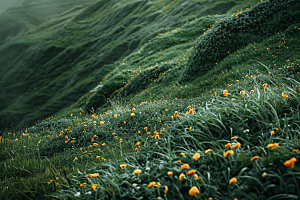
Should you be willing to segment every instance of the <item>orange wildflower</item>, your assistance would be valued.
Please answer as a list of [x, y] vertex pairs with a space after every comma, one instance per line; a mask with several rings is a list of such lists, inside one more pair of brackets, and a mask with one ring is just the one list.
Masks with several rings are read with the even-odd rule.
[[235, 144], [231, 147], [234, 149], [235, 149], [239, 146], [241, 146], [241, 143], [239, 142]]
[[223, 94], [226, 98], [228, 95], [228, 91], [227, 90], [223, 90]]
[[167, 174], [169, 175], [173, 175], [173, 172], [172, 171], [168, 171]]
[[91, 174], [92, 177], [95, 178], [99, 176], [99, 173], [98, 173]]
[[229, 154], [234, 155], [234, 151], [233, 150], [229, 150], [227, 151], [222, 155], [225, 157], [229, 156], [227, 155]]
[[175, 111], [174, 116], [176, 119], [178, 116], [178, 111]]
[[182, 166], [181, 164], [181, 169], [188, 169], [189, 168], [189, 164], [183, 164]]
[[195, 196], [195, 195], [200, 193], [199, 189], [195, 186], [193, 186], [189, 191], [189, 195], [191, 196]]
[[196, 173], [196, 170], [192, 169], [194, 170], [189, 170], [188, 173], [188, 175], [192, 175], [192, 174]]
[[91, 174], [87, 174], [86, 177], [88, 178], [92, 178], [92, 175]]
[[236, 136], [232, 137], [231, 136], [231, 140], [239, 138]]
[[229, 184], [231, 185], [235, 183], [236, 181], [237, 183], [237, 179], [234, 177], [230, 179]]
[[225, 146], [225, 148], [227, 148], [231, 146], [231, 143], [227, 143]]
[[164, 194], [166, 195], [168, 191], [168, 186], [165, 186], [165, 189]]
[[142, 172], [140, 169], [135, 169], [134, 172], [134, 174], [138, 174]]
[[184, 176], [186, 175], [182, 173], [179, 175], [179, 180], [182, 181]]
[[263, 83], [264, 92], [267, 86], [266, 82], [264, 85]]
[[199, 154], [198, 152], [194, 154], [193, 157], [194, 160], [198, 160], [200, 157], [200, 152]]
[[298, 160], [294, 157], [293, 157], [289, 160], [285, 161], [284, 165], [289, 168], [294, 168], [295, 162]]
[[284, 98], [284, 99], [288, 97], [288, 95], [283, 92], [282, 93], [282, 98]]
[[250, 161], [254, 161], [255, 159], [259, 159], [261, 157], [258, 156], [254, 156], [253, 159], [252, 157]]
[[97, 184], [93, 184], [92, 187], [92, 188], [95, 192], [98, 185]]
[[205, 154], [207, 154], [211, 151], [213, 151], [213, 149], [207, 149], [205, 152]]
[[272, 144], [268, 144], [268, 148], [273, 148], [271, 149], [278, 147], [279, 145], [279, 143], [276, 143]]
[[194, 110], [193, 112], [193, 109], [190, 109], [189, 112], [189, 114], [193, 114]]
[[156, 186], [156, 182], [154, 181], [153, 181], [148, 184], [148, 188], [150, 188], [154, 186], [155, 184]]

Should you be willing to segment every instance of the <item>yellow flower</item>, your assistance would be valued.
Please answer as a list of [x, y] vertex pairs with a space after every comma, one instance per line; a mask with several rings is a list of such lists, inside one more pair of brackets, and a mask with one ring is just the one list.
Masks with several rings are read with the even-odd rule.
[[245, 95], [245, 91], [243, 90], [239, 92], [241, 93], [240, 94], [243, 96]]
[[159, 135], [155, 135], [155, 139], [159, 139], [160, 138]]
[[285, 161], [284, 165], [289, 168], [294, 168], [295, 162], [298, 160], [294, 157], [293, 157], [289, 160]]
[[131, 116], [135, 116], [135, 114], [133, 113], [131, 113]]
[[239, 138], [236, 136], [232, 137], [231, 136], [231, 140]]
[[84, 184], [80, 184], [80, 187], [85, 187], [85, 185]]
[[92, 188], [95, 192], [98, 185], [97, 184], [93, 184], [92, 187]]
[[158, 181], [155, 186], [159, 188], [160, 188], [161, 185]]
[[231, 185], [235, 183], [236, 181], [237, 183], [237, 179], [234, 177], [230, 179], [229, 184]]
[[193, 157], [194, 160], [198, 160], [200, 157], [200, 152], [199, 154], [198, 152], [194, 154]]
[[156, 186], [156, 182], [154, 181], [152, 182], [150, 182], [148, 186], [148, 188], [150, 188], [154, 186], [155, 184]]
[[144, 127], [144, 130], [148, 129], [146, 128], [148, 127]]
[[96, 124], [96, 121], [93, 121], [93, 124]]
[[181, 160], [178, 160], [177, 163], [181, 163]]
[[179, 175], [179, 180], [182, 181], [184, 176], [186, 175], [182, 173]]
[[100, 121], [100, 125], [103, 125], [104, 123], [104, 121]]
[[100, 156], [96, 156], [96, 159], [100, 158]]
[[98, 144], [96, 143], [94, 143], [93, 146], [98, 146]]
[[239, 80], [236, 80], [236, 82], [239, 82]]
[[264, 173], [263, 172], [262, 177], [266, 177], [266, 175], [268, 174]]
[[235, 149], [239, 146], [241, 146], [241, 143], [239, 142], [235, 144], [231, 147], [234, 149]]
[[135, 151], [138, 151], [138, 148], [135, 148]]
[[91, 174], [87, 174], [86, 177], [88, 178], [92, 178], [92, 175]]
[[213, 151], [213, 149], [207, 149], [205, 152], [205, 154], [207, 154], [211, 151]]
[[175, 111], [174, 116], [176, 119], [178, 116], [178, 111]]
[[201, 180], [200, 176], [199, 178], [198, 176], [195, 172], [194, 177], [196, 180]]
[[193, 114], [194, 110], [193, 112], [193, 109], [190, 109], [189, 112], [189, 114]]
[[223, 94], [226, 98], [228, 95], [228, 91], [227, 90], [223, 90]]
[[266, 82], [264, 85], [263, 83], [264, 92], [267, 86]]
[[140, 169], [135, 169], [134, 172], [134, 174], [138, 174], [142, 172]]
[[253, 94], [254, 92], [254, 90], [251, 90], [250, 93]]
[[173, 172], [172, 171], [168, 171], [167, 174], [169, 175], [173, 175]]
[[117, 118], [117, 114], [114, 114], [114, 117]]
[[185, 153], [181, 153], [181, 156], [185, 156]]
[[278, 147], [279, 145], [279, 143], [276, 143], [272, 144], [268, 144], [268, 148], [273, 148], [271, 149]]
[[183, 164], [182, 166], [181, 164], [181, 169], [188, 169], [189, 168], [189, 164]]
[[98, 174], [100, 173], [95, 173], [90, 175], [94, 178], [95, 178], [100, 175]]
[[188, 173], [188, 175], [192, 175], [192, 174], [196, 173], [196, 170], [192, 169], [194, 170], [189, 170]]
[[283, 92], [282, 93], [282, 98], [287, 98], [289, 96]]
[[138, 142], [134, 145], [136, 146], [140, 145], [140, 142]]
[[229, 156], [227, 155], [229, 154], [234, 155], [234, 151], [233, 150], [229, 150], [227, 151], [222, 155], [225, 157]]
[[259, 159], [261, 157], [258, 156], [254, 156], [253, 159], [252, 157], [250, 161], [254, 161], [255, 159]]
[[19, 140], [17, 139], [13, 140], [16, 142]]
[[275, 132], [273, 129], [271, 132], [272, 135], [276, 133]]
[[195, 195], [200, 193], [199, 189], [195, 186], [193, 186], [189, 191], [189, 195], [191, 196], [195, 196]]
[[149, 135], [152, 133], [150, 132], [146, 133]]
[[227, 148], [231, 146], [231, 143], [227, 143], [225, 146], [225, 148]]
[[124, 167], [127, 167], [127, 164], [120, 164], [120, 167], [123, 171]]
[[165, 189], [164, 194], [166, 195], [168, 191], [168, 186], [165, 186]]

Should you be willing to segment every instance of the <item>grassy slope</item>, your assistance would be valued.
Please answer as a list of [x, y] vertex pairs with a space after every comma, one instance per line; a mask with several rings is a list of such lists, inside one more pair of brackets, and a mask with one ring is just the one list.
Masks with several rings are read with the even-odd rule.
[[124, 57], [129, 54], [141, 44], [146, 42], [160, 33], [177, 27], [192, 19], [208, 14], [223, 13], [235, 6], [239, 1], [234, 2], [218, 1], [213, 3], [208, 1], [180, 1], [175, 1], [134, 1], [126, 1], [126, 5], [123, 1], [98, 1], [91, 5], [84, 7], [76, 7], [72, 10], [56, 18], [52, 21], [42, 25], [25, 35], [13, 38], [0, 46], [1, 70], [5, 73], [0, 82], [0, 87], [5, 89], [1, 90], [0, 123], [5, 126], [3, 118], [14, 117], [15, 124], [25, 123], [32, 124], [36, 119], [50, 115], [69, 105], [70, 102], [75, 102], [81, 94], [92, 88], [109, 72], [116, 67], [115, 61]]
[[26, 0], [24, 1], [21, 0], [17, 1], [3, 1], [0, 6], [0, 7], [7, 2], [7, 5], [4, 5], [4, 8], [9, 8], [5, 11], [0, 13], [0, 26], [2, 27], [0, 31], [0, 44], [9, 38], [11, 38], [21, 34], [23, 34], [37, 27], [42, 24], [50, 21], [58, 16], [62, 13], [68, 10], [78, 6], [83, 6], [88, 3], [93, 2], [93, 0], [85, 0], [65, 1], [63, 2], [55, 0], [46, 1], [44, 0], [40, 1], [32, 0]]
[[[138, 166], [143, 169], [143, 162], [147, 159], [151, 161], [151, 168], [153, 172], [161, 171], [154, 166], [162, 166], [156, 162], [156, 156], [148, 158], [148, 152], [159, 149], [158, 153], [169, 154], [165, 152], [167, 137], [157, 142], [151, 136], [147, 136], [147, 131], [154, 132], [164, 128], [164, 122], [167, 128], [164, 133], [172, 139], [172, 148], [180, 148], [169, 156], [174, 160], [180, 159], [177, 155], [182, 151], [187, 152], [188, 156], [181, 159], [185, 162], [193, 163], [191, 157], [194, 151], [188, 148], [204, 150], [212, 147], [222, 154], [224, 143], [229, 142], [230, 136], [237, 135], [242, 138], [242, 145], [257, 145], [257, 149], [262, 148], [270, 142], [282, 141], [280, 137], [268, 139], [270, 134], [260, 138], [263, 133], [268, 133], [276, 127], [280, 128], [281, 134], [290, 133], [287, 124], [292, 126], [291, 130], [297, 127], [297, 110], [294, 104], [278, 104], [273, 102], [281, 102], [281, 96], [275, 93], [276, 88], [269, 88], [272, 93], [265, 97], [276, 110], [275, 115], [273, 111], [266, 115], [269, 105], [262, 99], [255, 99], [259, 105], [248, 104], [249, 110], [242, 106], [239, 95], [239, 90], [244, 89], [249, 92], [254, 86], [258, 88], [255, 98], [259, 98], [259, 91], [263, 92], [261, 86], [266, 80], [270, 86], [279, 74], [298, 80], [298, 70], [299, 34], [297, 25], [291, 25], [286, 30], [241, 48], [225, 58], [211, 71], [201, 76], [194, 82], [181, 85], [176, 82], [177, 78], [184, 72], [188, 59], [194, 50], [191, 46], [199, 35], [192, 36], [194, 31], [208, 27], [214, 20], [218, 21], [223, 16], [206, 16], [188, 23], [175, 31], [157, 37], [137, 51], [125, 58], [100, 84], [109, 86], [114, 80], [129, 82], [123, 89], [127, 89], [131, 93], [125, 96], [117, 97], [117, 93], [111, 93], [111, 98], [107, 104], [108, 108], [103, 106], [97, 111], [97, 116], [86, 115], [79, 109], [88, 104], [97, 93], [93, 92], [85, 95], [75, 104], [63, 110], [52, 120], [46, 120], [27, 130], [32, 138], [22, 137], [17, 144], [11, 140], [6, 144], [7, 151], [3, 153], [1, 165], [5, 170], [5, 174], [9, 174], [5, 180], [6, 186], [28, 190], [24, 186], [30, 187], [31, 192], [24, 193], [31, 197], [41, 197], [43, 190], [35, 188], [35, 183], [43, 185], [47, 194], [57, 188], [52, 184], [46, 184], [49, 180], [59, 176], [61, 186], [66, 185], [67, 179], [60, 170], [64, 168], [70, 178], [69, 173], [76, 174], [75, 180], [82, 182], [86, 181], [85, 174], [97, 171], [102, 172], [99, 166], [105, 167], [104, 158], [111, 166], [115, 167], [124, 162], [130, 163], [130, 170]], [[119, 142], [121, 137], [125, 143], [122, 145], [123, 153], [134, 152], [134, 144], [138, 141], [145, 145], [145, 149], [139, 154], [128, 154], [133, 157], [122, 157], [118, 154], [114, 162], [111, 151], [106, 150], [105, 146], [98, 147], [88, 148], [94, 135], [96, 143], [105, 143], [116, 152], [120, 151]], [[225, 189], [219, 184], [214, 184], [215, 177], [222, 177], [222, 181], [227, 181], [222, 174], [217, 174], [214, 168], [210, 168], [212, 187], [203, 187], [203, 199], [214, 195], [218, 198], [237, 197], [238, 192], [220, 194], [212, 188], [219, 187], [219, 191]], [[41, 159], [40, 167], [33, 169], [37, 161], [25, 159], [38, 155], [35, 146], [41, 140], [40, 155], [51, 157], [55, 153], [59, 156], [51, 158], [52, 167], [45, 159]], [[183, 115], [189, 105], [196, 109], [198, 124]], [[74, 190], [58, 190], [55, 195], [65, 199], [66, 193], [72, 198], [79, 189]], [[287, 140], [286, 150], [278, 150], [279, 153], [294, 148], [300, 148], [295, 134], [295, 142]], [[229, 89], [230, 96], [239, 100], [235, 103], [222, 97], [220, 90]], [[247, 162], [240, 166], [234, 165], [233, 171], [226, 172], [236, 177], [242, 167], [251, 167]], [[292, 155], [284, 153], [273, 163], [284, 173], [279, 159], [289, 159]], [[262, 200], [267, 198], [263, 192], [245, 190], [254, 200], [256, 195], [261, 195]], [[3, 187], [2, 194], [14, 194], [13, 198], [22, 197], [14, 190]], [[120, 180], [115, 177], [103, 175], [101, 180], [96, 180], [102, 185], [106, 185], [105, 180], [109, 179]], [[231, 168], [233, 163], [242, 162], [237, 158], [237, 162], [227, 163], [214, 163], [220, 167]], [[183, 114], [176, 120], [169, 120], [176, 110]], [[222, 123], [217, 120], [214, 109], [221, 110], [220, 114]], [[259, 151], [244, 152], [247, 157], [257, 155]], [[289, 97], [293, 96], [293, 91], [281, 86], [281, 91], [289, 92]], [[262, 171], [253, 171], [246, 173], [256, 176], [261, 176]], [[255, 185], [255, 182], [246, 180], [241, 188], [247, 188], [247, 184]], [[104, 126], [94, 125], [92, 121], [106, 121]], [[204, 181], [209, 182], [204, 175], [206, 170], [198, 169]], [[258, 76], [256, 69], [272, 73]], [[9, 139], [13, 139], [20, 136], [22, 132], [15, 132]], [[129, 171], [127, 175], [117, 170], [121, 177], [132, 177]], [[259, 179], [266, 186], [274, 180], [270, 177], [267, 182]], [[86, 169], [85, 165], [93, 166], [92, 161], [99, 167]], [[265, 123], [253, 117], [258, 115], [267, 121]], [[180, 191], [183, 195], [189, 193], [184, 186]], [[178, 193], [175, 188], [170, 189], [170, 195]], [[271, 186], [278, 191], [284, 192], [284, 188]], [[255, 61], [260, 61], [267, 66], [267, 70]], [[267, 173], [274, 173], [264, 164], [263, 164]], [[241, 119], [250, 115], [247, 124]], [[23, 177], [25, 181], [18, 181], [14, 176]], [[201, 123], [209, 125], [209, 129], [202, 128]], [[15, 155], [9, 154], [8, 150], [13, 148]], [[73, 165], [72, 159], [78, 158], [77, 164]], [[178, 170], [168, 166], [163, 170]], [[223, 129], [212, 124], [226, 125]], [[209, 96], [218, 89], [217, 96]], [[198, 140], [194, 142], [187, 132]], [[150, 196], [157, 197], [155, 193], [146, 193]], [[108, 186], [104, 187], [100, 190], [109, 191]], [[250, 129], [251, 134], [246, 134], [245, 129]], [[193, 131], [188, 132], [189, 126], [193, 126]], [[77, 173], [77, 169], [84, 173], [83, 176]], [[98, 94], [104, 94], [105, 90], [99, 90]], [[143, 83], [144, 77], [151, 79]], [[270, 162], [269, 158], [265, 158], [263, 162]], [[260, 111], [259, 104], [265, 105]], [[144, 184], [145, 188], [149, 182], [147, 179]], [[137, 116], [129, 116], [133, 111]], [[101, 160], [94, 159], [98, 154]], [[237, 10], [246, 8], [241, 5]], [[111, 135], [114, 131], [118, 138]], [[186, 142], [183, 138], [179, 135], [185, 135]], [[161, 180], [165, 185], [170, 183]], [[253, 75], [251, 79], [244, 77]], [[79, 187], [72, 183], [71, 187]], [[280, 120], [277, 124], [276, 115]], [[140, 159], [137, 163], [133, 158]], [[281, 83], [278, 78], [275, 83]], [[142, 131], [147, 126], [149, 130]], [[63, 137], [59, 136], [63, 130]], [[16, 166], [13, 170], [9, 166]], [[91, 152], [84, 153], [85, 149]], [[157, 73], [162, 73], [158, 78]], [[277, 48], [279, 45], [285, 48]], [[233, 84], [230, 88], [227, 84]], [[208, 109], [206, 102], [210, 104]], [[253, 114], [247, 114], [248, 110]], [[185, 142], [190, 145], [184, 146]], [[83, 121], [87, 124], [85, 128]], [[68, 135], [70, 140], [64, 136]], [[235, 83], [238, 78], [239, 83]], [[136, 133], [140, 130], [141, 134]]]

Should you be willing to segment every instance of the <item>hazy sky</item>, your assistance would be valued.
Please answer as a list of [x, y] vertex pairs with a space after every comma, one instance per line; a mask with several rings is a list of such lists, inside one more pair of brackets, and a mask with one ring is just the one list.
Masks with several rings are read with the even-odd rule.
[[11, 7], [17, 6], [21, 4], [24, 0], [0, 0], [0, 13], [1, 13], [7, 9]]

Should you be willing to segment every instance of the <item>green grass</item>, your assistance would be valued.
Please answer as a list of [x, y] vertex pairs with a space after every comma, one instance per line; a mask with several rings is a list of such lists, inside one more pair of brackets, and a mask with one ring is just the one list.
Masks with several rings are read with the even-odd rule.
[[[168, 31], [162, 30], [156, 33], [150, 41], [139, 41], [140, 46], [108, 65], [105, 72], [98, 78], [91, 79], [85, 71], [73, 68], [63, 73], [66, 77], [78, 75], [79, 81], [75, 78], [70, 79], [55, 75], [55, 68], [47, 69], [54, 81], [50, 84], [46, 81], [35, 85], [36, 89], [47, 83], [55, 93], [55, 85], [59, 86], [63, 92], [53, 97], [33, 112], [30, 106], [25, 110], [22, 106], [15, 106], [16, 111], [31, 119], [39, 118], [35, 125], [26, 128], [18, 127], [12, 118], [6, 118], [7, 128], [1, 137], [0, 167], [4, 171], [0, 175], [0, 197], [7, 199], [207, 199], [296, 199], [300, 196], [299, 175], [300, 168], [299, 159], [300, 140], [299, 135], [300, 76], [299, 71], [299, 23], [287, 21], [282, 30], [274, 33], [272, 29], [264, 36], [240, 46], [221, 59], [209, 70], [205, 69], [209, 62], [199, 66], [205, 70], [182, 82], [179, 82], [199, 56], [198, 46], [202, 43], [204, 49], [208, 49], [212, 46], [211, 39], [215, 35], [215, 31], [208, 31], [203, 35], [202, 29], [213, 28], [232, 18], [231, 14], [218, 11], [218, 6], [232, 12], [251, 7], [251, 4], [236, 1], [227, 7], [220, 1], [191, 1], [187, 3], [177, 1], [153, 1], [152, 6], [162, 6], [162, 16], [177, 12], [181, 5], [198, 5], [203, 4], [219, 15], [195, 17]], [[62, 51], [76, 56], [76, 62], [86, 65], [92, 64], [93, 56], [86, 60], [84, 51], [73, 46]], [[115, 7], [119, 9], [135, 8], [134, 13], [141, 11], [145, 15], [151, 3], [143, 5], [130, 0], [126, 5], [116, 1]], [[101, 2], [85, 10], [80, 16], [88, 24], [104, 13], [93, 15], [86, 11], [97, 10], [104, 7]], [[26, 105], [34, 105], [52, 94], [31, 88], [42, 99], [20, 97], [19, 102], [25, 101]], [[228, 51], [236, 41], [228, 35], [229, 44], [225, 45], [223, 51]], [[269, 1], [253, 5], [254, 10], [261, 10]], [[288, 8], [282, 8], [282, 18], [298, 14], [283, 11]], [[194, 196], [190, 193], [194, 185], [200, 192]], [[102, 49], [113, 48], [115, 44], [107, 42]], [[92, 43], [85, 46], [90, 52], [94, 47]], [[67, 66], [68, 60], [61, 55], [62, 62]], [[31, 58], [38, 60], [44, 58], [40, 55]], [[77, 90], [81, 91], [78, 100], [73, 97], [78, 95]], [[137, 169], [141, 169], [140, 175], [133, 172]], [[235, 177], [237, 181], [231, 185], [230, 181]], [[243, 37], [248, 34], [238, 33], [238, 37]], [[54, 108], [58, 112], [49, 116]], [[58, 58], [49, 56], [52, 62]], [[189, 164], [185, 170], [182, 164]], [[200, 153], [200, 158], [193, 157]], [[268, 14], [272, 15], [271, 8]], [[289, 4], [292, 0], [284, 2]]]

